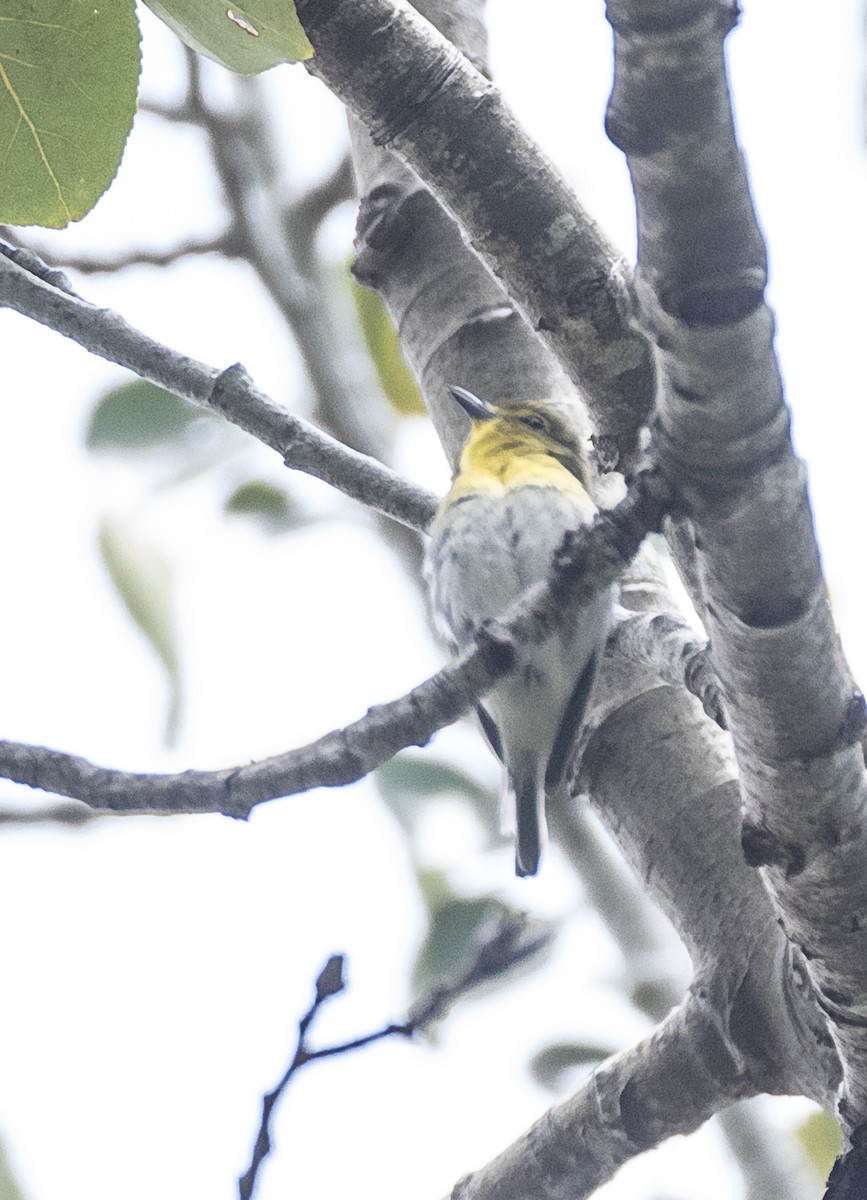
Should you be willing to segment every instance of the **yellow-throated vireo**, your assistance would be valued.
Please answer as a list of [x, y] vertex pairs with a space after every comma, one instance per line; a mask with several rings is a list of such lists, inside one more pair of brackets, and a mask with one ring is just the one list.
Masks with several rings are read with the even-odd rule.
[[[591, 522], [597, 510], [589, 495], [587, 464], [578, 433], [564, 413], [545, 401], [502, 406], [486, 403], [461, 387], [451, 387], [449, 392], [470, 418], [471, 427], [454, 480], [434, 522], [426, 565], [436, 626], [454, 649], [466, 647], [484, 622], [499, 617], [523, 591], [549, 574], [554, 554], [567, 530]], [[576, 610], [543, 643], [517, 649], [517, 663], [509, 675], [488, 693], [477, 709], [483, 729], [505, 768], [501, 814], [502, 825], [516, 833], [516, 871], [519, 876], [536, 874], [546, 833], [545, 796], [561, 787], [572, 756], [607, 633], [613, 602], [613, 589], [606, 589], [587, 606]]]

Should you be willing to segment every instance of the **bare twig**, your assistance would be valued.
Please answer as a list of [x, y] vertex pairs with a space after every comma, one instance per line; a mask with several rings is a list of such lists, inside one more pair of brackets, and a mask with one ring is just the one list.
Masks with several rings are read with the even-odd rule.
[[72, 297], [80, 298], [63, 270], [44, 261], [36, 251], [28, 247], [17, 244], [17, 232], [0, 225], [0, 238], [10, 238], [9, 243], [0, 241], [0, 253], [37, 278]]
[[145, 113], [154, 116], [168, 123], [175, 124], [187, 124], [194, 123], [194, 119], [185, 103], [177, 105], [164, 104], [154, 101], [141, 101], [138, 106], [138, 114]]
[[359, 371], [359, 355], [364, 353], [343, 280], [322, 257], [315, 235], [318, 223], [332, 205], [348, 193], [353, 180], [345, 162], [317, 188], [287, 201], [283, 168], [274, 151], [275, 137], [267, 121], [267, 104], [259, 81], [249, 79], [236, 83], [236, 106], [230, 113], [215, 110], [205, 97], [197, 70], [190, 70], [189, 110], [209, 141], [213, 165], [241, 251], [292, 333], [308, 377], [318, 419], [344, 442], [363, 452], [384, 459], [390, 450], [394, 429], [394, 414], [383, 399], [372, 369]]
[[[150, 266], [163, 268], [185, 258], [210, 254], [220, 254], [227, 258], [241, 257], [242, 247], [231, 229], [214, 237], [206, 239], [190, 238], [164, 250], [137, 248], [115, 256], [99, 255], [78, 255], [65, 253], [63, 268], [75, 270], [85, 275], [112, 273], [134, 266]], [[34, 244], [31, 249], [41, 257], [51, 260], [54, 254], [46, 247]]]
[[331, 173], [288, 205], [284, 213], [284, 227], [289, 233], [296, 250], [303, 254], [302, 269], [309, 270], [315, 234], [325, 217], [340, 203], [354, 196], [354, 184], [351, 158], [345, 154]]
[[16, 809], [10, 808], [0, 810], [0, 825], [59, 824], [70, 826], [79, 826], [90, 822], [101, 815], [81, 804], [59, 804], [37, 809]]
[[516, 645], [531, 645], [548, 637], [557, 616], [589, 603], [597, 593], [612, 583], [637, 550], [647, 532], [658, 527], [672, 500], [670, 488], [655, 472], [645, 472], [636, 477], [625, 499], [615, 508], [597, 516], [592, 525], [568, 532], [554, 558], [550, 577], [528, 588], [498, 621], [482, 627], [472, 644], [446, 667], [400, 699], [371, 709], [365, 716], [348, 727], [331, 732], [308, 746], [252, 764], [218, 771], [186, 771], [179, 774], [143, 774], [98, 767], [85, 759], [53, 749], [0, 741], [0, 777], [83, 800], [93, 808], [118, 812], [218, 812], [244, 819], [258, 803], [323, 786], [341, 786], [361, 778], [408, 745], [424, 745], [438, 729], [456, 720], [514, 666]]
[[128, 324], [117, 312], [91, 304], [74, 293], [65, 277], [42, 264], [35, 256], [0, 243], [0, 305], [11, 308], [68, 337], [94, 353], [204, 407], [216, 408], [228, 419], [282, 455], [287, 466], [314, 475], [361, 502], [413, 528], [425, 530], [434, 514], [436, 502], [432, 495], [371, 458], [349, 448], [281, 408], [254, 387], [245, 372], [237, 366], [223, 372], [170, 349]]
[[345, 1042], [311, 1050], [307, 1044], [307, 1034], [319, 1010], [329, 998], [340, 993], [345, 988], [344, 957], [338, 954], [331, 956], [317, 978], [313, 1003], [298, 1023], [298, 1036], [292, 1059], [277, 1086], [263, 1097], [261, 1119], [249, 1168], [239, 1180], [239, 1200], [251, 1200], [259, 1171], [271, 1149], [270, 1120], [274, 1108], [297, 1072], [310, 1062], [348, 1053], [389, 1037], [411, 1038], [444, 1017], [453, 1005], [475, 987], [499, 977], [512, 967], [534, 956], [548, 945], [552, 935], [551, 930], [530, 922], [525, 914], [509, 913], [498, 915], [482, 927], [463, 967], [453, 980], [437, 985], [420, 1001], [412, 1007], [403, 1021], [388, 1023], [380, 1029]]

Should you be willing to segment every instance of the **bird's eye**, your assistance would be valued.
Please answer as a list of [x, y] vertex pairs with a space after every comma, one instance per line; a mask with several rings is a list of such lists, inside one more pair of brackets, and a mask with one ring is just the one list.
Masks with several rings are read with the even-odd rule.
[[547, 426], [545, 421], [542, 417], [535, 415], [530, 415], [520, 418], [521, 422], [533, 431], [543, 433], [547, 432]]

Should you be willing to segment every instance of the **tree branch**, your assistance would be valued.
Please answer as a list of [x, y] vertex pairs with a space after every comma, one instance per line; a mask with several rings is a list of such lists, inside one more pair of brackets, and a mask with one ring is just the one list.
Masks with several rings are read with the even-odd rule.
[[[684, 937], [698, 975], [697, 984], [716, 996], [712, 1021], [731, 1054], [747, 1063], [756, 1090], [802, 1091], [827, 1101], [839, 1080], [839, 1062], [827, 1046], [824, 1018], [796, 969], [780, 970], [786, 947], [762, 884], [744, 862], [739, 842], [740, 799], [728, 742], [697, 713], [681, 687], [660, 688], [660, 673], [681, 685], [686, 675], [717, 719], [721, 702], [704, 654], [689, 652], [687, 631], [672, 629], [659, 645], [651, 625], [635, 635], [630, 661], [607, 659], [588, 719], [589, 750], [582, 782], [643, 880]], [[421, 375], [434, 381], [428, 393], [436, 421], [436, 375], [445, 362], [460, 361], [460, 379], [478, 371], [481, 393], [514, 397], [550, 393], [547, 385], [537, 391], [528, 366], [543, 375], [514, 313], [492, 285], [465, 265], [466, 251], [448, 219], [407, 169], [397, 169], [356, 137], [356, 163], [366, 194], [359, 223], [358, 275], [384, 293], [400, 327], [402, 343]], [[418, 5], [478, 62], [482, 57], [474, 6], [421, 0]], [[660, 607], [658, 580], [628, 590], [639, 608]], [[572, 834], [565, 808], [553, 820], [570, 854]], [[446, 448], [455, 454], [460, 433], [446, 429]], [[507, 353], [515, 340], [521, 345], [514, 370]], [[741, 1034], [745, 1028], [762, 1032], [746, 1047]], [[454, 143], [462, 147], [468, 142], [462, 130]], [[502, 1195], [496, 1182], [490, 1195]]]
[[412, 528], [426, 530], [437, 508], [434, 496], [373, 459], [347, 447], [277, 405], [254, 386], [240, 365], [221, 371], [170, 349], [131, 326], [117, 312], [91, 304], [73, 293], [64, 277], [40, 264], [42, 276], [34, 270], [33, 257], [0, 243], [0, 306], [9, 307], [74, 340], [89, 351], [206, 408], [212, 408], [280, 454], [287, 466], [313, 475], [346, 494]]
[[555, 556], [549, 579], [530, 587], [501, 618], [480, 631], [473, 644], [442, 670], [398, 700], [370, 709], [365, 717], [302, 748], [249, 765], [214, 771], [187, 771], [177, 774], [132, 773], [97, 766], [82, 758], [51, 749], [0, 741], [0, 777], [85, 801], [92, 809], [128, 813], [158, 812], [191, 813], [216, 812], [245, 819], [256, 804], [319, 787], [343, 786], [359, 779], [409, 745], [423, 745], [440, 728], [458, 719], [471, 705], [513, 667], [516, 643], [533, 644], [550, 636], [552, 619], [589, 603], [597, 593], [614, 582], [649, 530], [658, 528], [671, 500], [671, 492], [660, 476], [648, 471], [639, 476], [618, 508], [599, 515], [591, 526], [568, 532]]
[[283, 216], [283, 227], [290, 232], [291, 239], [299, 255], [301, 269], [307, 271], [311, 268], [313, 256], [312, 252], [316, 235], [322, 222], [337, 205], [354, 197], [355, 191], [351, 157], [345, 154], [334, 169], [322, 180], [286, 206]]
[[[241, 257], [243, 247], [231, 229], [208, 239], [190, 238], [164, 250], [142, 248], [130, 250], [114, 256], [65, 254], [63, 270], [75, 270], [85, 275], [118, 272], [132, 266], [151, 266], [163, 268], [187, 257], [211, 254], [220, 254], [228, 258]], [[54, 254], [50, 249], [28, 241], [27, 249], [47, 261], [53, 260]], [[11, 239], [23, 247], [19, 233], [0, 227], [0, 237]]]
[[308, 67], [367, 125], [376, 144], [392, 148], [413, 168], [460, 221], [471, 242], [562, 363], [567, 373], [587, 394], [599, 435], [609, 438], [625, 464], [634, 461], [640, 429], [646, 422], [653, 396], [652, 367], [646, 344], [628, 323], [627, 268], [551, 166], [520, 129], [494, 86], [403, 0], [297, 0], [297, 12], [317, 52]]
[[[606, 659], [588, 719], [592, 770], [582, 782], [616, 838], [626, 847], [637, 877], [666, 911], [685, 940], [699, 978], [696, 986], [714, 998], [712, 1021], [734, 1057], [744, 1054], [756, 1090], [799, 1090], [806, 1048], [824, 1038], [823, 1020], [809, 991], [791, 1000], [779, 967], [785, 944], [763, 888], [744, 863], [739, 844], [740, 804], [728, 743], [699, 718], [682, 685], [697, 693], [715, 720], [721, 713], [718, 689], [704, 646], [692, 631], [658, 610], [670, 607], [661, 573], [648, 547], [639, 566], [633, 564], [623, 590], [622, 604], [644, 610], [634, 626], [618, 627], [621, 654]], [[351, 125], [357, 174], [362, 192], [355, 274], [382, 293], [399, 329], [403, 349], [424, 384], [428, 405], [449, 456], [456, 459], [463, 433], [440, 402], [443, 375], [468, 381], [481, 395], [508, 400], [544, 395], [574, 404], [574, 395], [499, 286], [469, 253], [453, 221], [412, 172]], [[646, 956], [636, 967], [636, 984], [658, 1018], [678, 999], [658, 977], [659, 959], [649, 948], [648, 918], [621, 879], [613, 886], [612, 853], [600, 854], [600, 838], [588, 839], [589, 822], [581, 820], [582, 805], [573, 801], [548, 805], [552, 830], [599, 907], [600, 914]], [[418, 7], [477, 64], [484, 64], [485, 48], [478, 4], [415, 0]], [[828, 1061], [812, 1062], [807, 1088], [827, 1099], [836, 1084], [838, 1065], [831, 1054]], [[772, 1178], [796, 1195], [803, 1184], [797, 1171], [762, 1162], [764, 1184]], [[756, 1030], [755, 1045], [742, 1052], [740, 1029]], [[753, 1147], [743, 1165], [746, 1176], [756, 1171]], [[679, 686], [660, 689], [660, 677]]]
[[673, 613], [642, 614], [626, 616], [616, 621], [609, 635], [606, 646], [606, 655], [618, 655], [634, 663], [650, 667], [666, 682], [681, 685], [701, 702], [706, 714], [724, 729], [725, 721], [719, 688], [709, 651], [709, 643], [681, 618]]
[[0, 809], [0, 826], [18, 826], [34, 824], [49, 824], [53, 823], [70, 826], [79, 826], [90, 822], [97, 818], [99, 814], [81, 804], [57, 804], [38, 809], [22, 808], [10, 808]]
[[234, 80], [234, 109], [228, 114], [209, 105], [201, 85], [201, 64], [188, 52], [189, 78], [187, 109], [208, 140], [218, 181], [230, 214], [234, 238], [292, 334], [307, 374], [319, 422], [356, 450], [384, 459], [391, 447], [395, 423], [394, 414], [383, 398], [372, 368], [359, 371], [359, 359], [367, 361], [343, 276], [321, 261], [315, 237], [316, 221], [324, 216], [327, 205], [352, 188], [352, 177], [344, 162], [321, 186], [287, 202], [282, 165], [274, 150], [280, 139], [269, 123], [267, 99], [261, 80], [252, 77]]
[[[606, 835], [582, 798], [572, 798], [570, 803], [549, 804], [549, 819], [570, 862], [576, 866], [585, 890], [623, 955], [627, 976], [628, 995], [632, 1003], [657, 1023], [683, 999], [682, 973], [672, 965], [671, 934], [639, 878], [629, 870], [610, 837]], [[745, 1200], [766, 1200], [776, 1196], [788, 1200], [815, 1200], [815, 1178], [793, 1136], [787, 1138], [771, 1126], [762, 1109], [745, 1100], [723, 1109], [716, 1116], [739, 1166], [744, 1180]], [[730, 1031], [737, 1021], [724, 1006], [716, 1009], [717, 1029]], [[761, 1041], [767, 1018], [753, 1011], [749, 1021]], [[747, 954], [752, 970], [768, 948], [763, 943], [757, 952]], [[705, 994], [719, 998], [725, 992], [712, 982]], [[745, 930], [742, 923], [738, 932], [743, 946]]]
[[248, 1200], [253, 1194], [260, 1168], [271, 1149], [270, 1130], [271, 1114], [291, 1081], [301, 1068], [312, 1062], [349, 1053], [390, 1037], [412, 1038], [442, 1019], [457, 1002], [475, 988], [493, 980], [537, 954], [550, 943], [551, 930], [535, 927], [524, 914], [501, 914], [478, 931], [475, 945], [470, 948], [467, 959], [453, 980], [439, 984], [412, 1007], [403, 1021], [389, 1023], [378, 1030], [343, 1043], [312, 1049], [307, 1045], [307, 1034], [319, 1010], [327, 999], [341, 992], [345, 986], [342, 955], [332, 955], [317, 979], [314, 1001], [299, 1022], [296, 1047], [289, 1065], [277, 1086], [263, 1097], [261, 1120], [249, 1168], [239, 1181], [239, 1200]]
[[[347, 155], [329, 175], [299, 195], [292, 193], [278, 149], [282, 139], [273, 122], [266, 85], [258, 78], [234, 79], [231, 90], [231, 107], [214, 108], [202, 85], [202, 61], [187, 49], [188, 86], [183, 108], [185, 118], [196, 125], [208, 141], [214, 171], [229, 213], [232, 245], [251, 267], [288, 328], [303, 363], [311, 393], [311, 407], [317, 424], [354, 450], [388, 463], [399, 421], [383, 393], [363, 341], [344, 272], [326, 257], [317, 235], [319, 225], [333, 207], [354, 193], [354, 180]], [[422, 543], [415, 533], [391, 521], [378, 522], [386, 544], [395, 552], [416, 587], [421, 579]]]
[[608, 113], [608, 132], [627, 154], [638, 208], [640, 258], [636, 282], [643, 324], [656, 343], [660, 385], [656, 435], [662, 460], [682, 488], [694, 527], [707, 624], [737, 758], [746, 813], [742, 842], [750, 865], [761, 866], [790, 940], [803, 951], [846, 1068], [841, 1116], [850, 1130], [867, 1116], [867, 788], [861, 744], [865, 707], [843, 658], [826, 597], [803, 469], [791, 448], [789, 421], [773, 347], [773, 319], [763, 300], [767, 262], [736, 141], [724, 67], [723, 44], [737, 11], [729, 2], [610, 0], [608, 14], [615, 31], [616, 81]]
[[690, 1133], [726, 1104], [755, 1093], [749, 1081], [740, 1074], [736, 1063], [721, 1056], [715, 1019], [693, 993], [647, 1038], [603, 1064], [574, 1096], [549, 1110], [531, 1128], [490, 1163], [456, 1183], [450, 1200], [581, 1200], [589, 1196], [623, 1164], [674, 1133]]

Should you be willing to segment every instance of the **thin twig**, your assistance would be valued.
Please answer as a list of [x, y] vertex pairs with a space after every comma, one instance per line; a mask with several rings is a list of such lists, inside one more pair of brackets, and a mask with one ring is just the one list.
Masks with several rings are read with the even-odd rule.
[[317, 230], [328, 215], [336, 206], [354, 196], [354, 180], [350, 155], [344, 155], [334, 169], [322, 180], [310, 188], [286, 207], [283, 216], [283, 227], [288, 233], [297, 255], [302, 256], [301, 268], [309, 273], [313, 256], [314, 241]]
[[55, 273], [35, 256], [0, 242], [0, 307], [10, 307], [82, 345], [91, 352], [206, 408], [217, 408], [226, 418], [281, 454], [287, 466], [314, 475], [361, 502], [413, 528], [425, 531], [433, 516], [437, 502], [430, 492], [406, 480], [374, 459], [348, 447], [283, 409], [255, 387], [239, 365], [223, 371], [178, 353], [128, 324], [119, 313], [87, 302], [75, 293], [61, 272]]
[[399, 699], [374, 708], [352, 725], [332, 732], [305, 747], [252, 764], [215, 771], [186, 771], [179, 774], [140, 774], [99, 767], [82, 758], [55, 750], [0, 741], [0, 777], [86, 801], [92, 808], [117, 812], [219, 812], [242, 819], [260, 802], [325, 786], [341, 786], [359, 779], [409, 745], [424, 745], [439, 728], [455, 721], [515, 665], [517, 645], [534, 645], [551, 636], [551, 626], [614, 582], [650, 530], [657, 529], [672, 500], [671, 487], [652, 470], [634, 478], [626, 497], [613, 509], [598, 515], [592, 524], [567, 533], [555, 555], [549, 579], [530, 586], [497, 621], [485, 624], [469, 647], [436, 674]]
[[342, 1055], [393, 1036], [410, 1039], [444, 1017], [453, 1005], [475, 987], [499, 977], [512, 967], [536, 955], [550, 943], [553, 931], [530, 922], [525, 913], [497, 914], [482, 927], [463, 967], [453, 980], [436, 986], [418, 1003], [412, 1007], [403, 1021], [388, 1023], [380, 1029], [344, 1042], [312, 1050], [307, 1044], [307, 1034], [319, 1010], [329, 998], [345, 989], [344, 956], [337, 954], [330, 957], [317, 978], [313, 1003], [299, 1021], [296, 1046], [290, 1063], [276, 1087], [263, 1097], [261, 1118], [249, 1167], [239, 1181], [239, 1200], [251, 1200], [259, 1170], [271, 1150], [270, 1123], [273, 1111], [291, 1081], [301, 1068], [313, 1061]]
[[[232, 229], [208, 239], [190, 238], [164, 250], [144, 248], [132, 249], [116, 256], [64, 254], [64, 269], [77, 271], [84, 275], [113, 273], [135, 266], [149, 266], [163, 268], [188, 257], [212, 254], [220, 254], [227, 258], [242, 257], [242, 245]], [[50, 262], [54, 256], [49, 248], [38, 245], [29, 245], [29, 250]]]
[[74, 804], [59, 804], [37, 809], [0, 809], [0, 826], [39, 824], [60, 824], [74, 827], [89, 823], [102, 815], [80, 803]]

